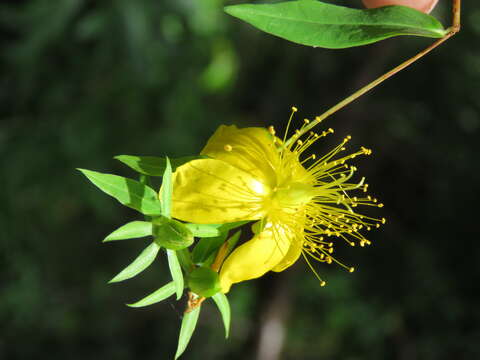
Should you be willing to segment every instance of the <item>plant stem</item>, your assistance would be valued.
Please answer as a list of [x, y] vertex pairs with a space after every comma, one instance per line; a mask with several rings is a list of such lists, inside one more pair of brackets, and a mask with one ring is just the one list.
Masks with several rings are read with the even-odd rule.
[[452, 25], [447, 30], [447, 34], [443, 37], [439, 39], [422, 51], [376, 79], [332, 107], [322, 114], [318, 116], [306, 126], [302, 127], [298, 132], [285, 142], [282, 148], [285, 148], [291, 145], [291, 143], [313, 128], [326, 118], [346, 106], [386, 80], [404, 69], [418, 60], [443, 43], [454, 35], [460, 31], [461, 0], [452, 0], [452, 10], [453, 16]]

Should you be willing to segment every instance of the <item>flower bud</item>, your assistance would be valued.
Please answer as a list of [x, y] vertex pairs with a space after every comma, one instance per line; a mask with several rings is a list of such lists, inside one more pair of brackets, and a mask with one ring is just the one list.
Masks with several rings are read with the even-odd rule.
[[192, 232], [182, 223], [178, 221], [164, 217], [159, 217], [152, 220], [152, 233], [155, 243], [167, 249], [178, 250], [186, 248], [192, 244], [194, 240]]
[[417, 10], [421, 11], [425, 13], [430, 13], [437, 4], [438, 0], [363, 0], [365, 7], [370, 8], [375, 8], [390, 5], [401, 5], [413, 8]]
[[221, 290], [218, 274], [210, 268], [202, 267], [198, 267], [188, 274], [187, 281], [188, 287], [195, 293], [201, 296], [206, 297], [210, 297], [214, 295]]

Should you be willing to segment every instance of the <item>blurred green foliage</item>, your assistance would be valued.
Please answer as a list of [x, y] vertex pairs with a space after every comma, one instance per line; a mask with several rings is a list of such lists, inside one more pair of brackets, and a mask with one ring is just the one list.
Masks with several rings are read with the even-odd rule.
[[[259, 32], [222, 13], [223, 0], [8, 1], [0, 3], [1, 51], [0, 124], [0, 260], [2, 265], [0, 296], [0, 358], [28, 360], [43, 354], [52, 359], [168, 359], [174, 354], [182, 309], [173, 303], [132, 310], [124, 306], [169, 281], [165, 257], [139, 277], [120, 286], [105, 283], [147, 244], [142, 238], [117, 244], [99, 244], [106, 234], [138, 216], [101, 193], [73, 169], [79, 167], [134, 176], [112, 156], [122, 154], [185, 156], [195, 154], [219, 124], [275, 125], [279, 131], [287, 119], [291, 104], [300, 107], [300, 116], [314, 116], [428, 44], [426, 39], [394, 39], [367, 47], [338, 51], [319, 50], [295, 45]], [[478, 359], [480, 335], [477, 287], [478, 263], [478, 184], [480, 180], [477, 137], [480, 131], [480, 49], [476, 46], [480, 32], [480, 5], [476, 2], [464, 2], [464, 27], [461, 34], [409, 69], [326, 121], [325, 127], [334, 127], [339, 140], [349, 132], [356, 143], [374, 148], [373, 157], [357, 162], [362, 174], [367, 175], [373, 191], [383, 200], [388, 224], [370, 236], [375, 245], [367, 249], [339, 247], [338, 257], [359, 270], [351, 275], [337, 267], [324, 266], [319, 269], [329, 286], [321, 288], [301, 261], [288, 272], [239, 285], [232, 290], [232, 330], [230, 340], [225, 343], [220, 316], [213, 305], [204, 306], [197, 330], [184, 358], [253, 359], [264, 312], [275, 305], [276, 289], [289, 296], [283, 359]], [[434, 12], [447, 24], [449, 20], [448, 0]], [[336, 141], [331, 137], [317, 152], [321, 153]]]

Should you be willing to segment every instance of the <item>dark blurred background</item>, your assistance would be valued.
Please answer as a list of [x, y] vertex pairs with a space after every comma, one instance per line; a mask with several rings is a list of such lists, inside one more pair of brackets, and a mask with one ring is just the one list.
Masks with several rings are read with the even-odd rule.
[[[129, 309], [124, 305], [160, 287], [169, 277], [164, 257], [140, 276], [121, 284], [107, 285], [107, 281], [133, 259], [147, 243], [142, 239], [101, 245], [102, 238], [118, 226], [140, 217], [93, 187], [75, 168], [80, 167], [127, 176], [135, 175], [111, 158], [117, 154], [168, 155], [173, 157], [197, 153], [219, 124], [266, 126], [272, 124], [281, 129], [288, 118], [291, 104], [299, 107], [298, 119], [313, 117], [431, 43], [430, 39], [400, 37], [365, 47], [335, 51], [298, 46], [260, 32], [222, 13], [223, 0], [118, 0], [112, 1], [46, 0], [0, 2], [1, 53], [0, 58], [0, 264], [0, 359], [15, 359], [172, 359], [175, 349], [183, 305], [170, 300], [144, 309]], [[478, 275], [479, 242], [479, 186], [480, 82], [480, 3], [471, 1], [464, 3], [462, 32], [419, 62], [327, 120], [323, 126], [335, 128], [336, 133], [314, 150], [320, 154], [346, 135], [353, 135], [352, 149], [364, 144], [374, 150], [373, 156], [356, 161], [362, 175], [367, 176], [371, 191], [386, 204], [376, 215], [388, 217], [388, 224], [370, 236], [374, 246], [364, 249], [339, 246], [337, 256], [358, 270], [352, 275], [336, 266], [318, 266], [328, 285], [322, 289], [302, 260], [286, 272], [235, 286], [229, 295], [234, 312], [231, 339], [224, 341], [221, 320], [213, 304], [205, 304], [197, 330], [183, 359], [369, 359], [480, 359]], [[433, 13], [447, 25], [450, 21], [450, 3], [443, 0]], [[330, 1], [360, 7], [360, 1]]]

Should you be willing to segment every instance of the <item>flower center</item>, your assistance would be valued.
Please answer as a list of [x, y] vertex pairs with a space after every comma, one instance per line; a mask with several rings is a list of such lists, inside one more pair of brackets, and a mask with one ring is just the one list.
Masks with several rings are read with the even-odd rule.
[[273, 198], [278, 204], [281, 208], [286, 209], [291, 209], [295, 211], [299, 208], [307, 204], [315, 195], [314, 188], [312, 185], [299, 182], [291, 182], [285, 186], [274, 189], [274, 193]]

